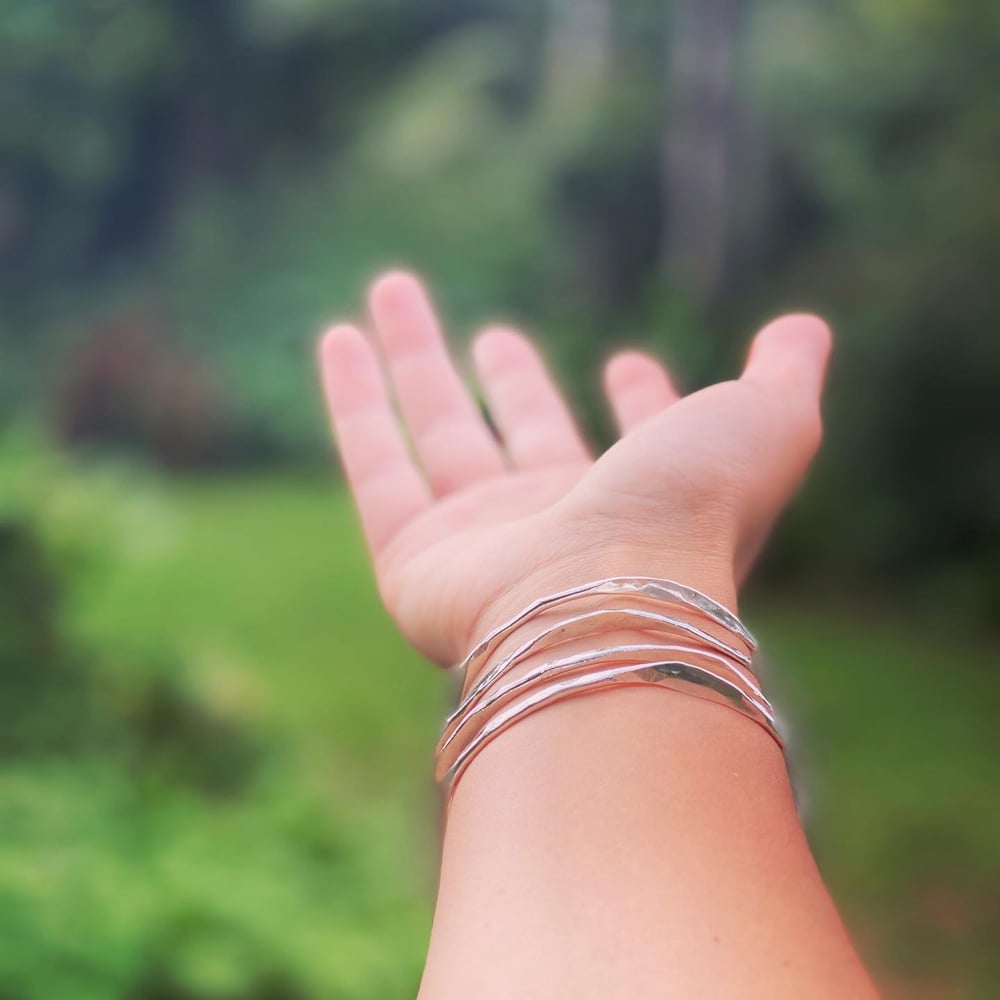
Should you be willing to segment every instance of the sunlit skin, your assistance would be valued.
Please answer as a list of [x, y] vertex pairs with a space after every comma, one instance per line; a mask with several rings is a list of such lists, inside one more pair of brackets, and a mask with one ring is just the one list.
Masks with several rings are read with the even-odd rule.
[[[610, 358], [604, 373], [605, 392], [622, 437], [595, 460], [531, 340], [509, 328], [489, 328], [475, 339], [472, 354], [477, 379], [498, 434], [493, 433], [451, 359], [428, 295], [416, 277], [399, 272], [382, 275], [371, 287], [367, 329], [339, 323], [320, 340], [320, 366], [337, 444], [369, 544], [382, 598], [409, 642], [439, 664], [457, 663], [484, 633], [541, 596], [611, 575], [653, 575], [692, 584], [735, 609], [738, 588], [775, 520], [801, 480], [820, 442], [820, 396], [831, 340], [825, 323], [809, 315], [785, 316], [757, 333], [741, 376], [682, 397], [658, 360], [632, 351]], [[448, 814], [436, 908], [419, 1000], [587, 1000], [675, 998], [868, 998], [876, 995], [823, 884], [800, 826], [781, 752], [764, 730], [733, 711], [676, 693], [630, 689], [573, 699], [524, 719], [480, 752], [459, 783]]]
[[658, 360], [635, 351], [619, 354], [606, 365], [604, 385], [622, 435], [617, 444], [595, 460], [532, 341], [512, 328], [489, 328], [477, 337], [472, 352], [476, 374], [500, 438], [492, 433], [451, 359], [428, 294], [414, 276], [396, 272], [381, 276], [370, 288], [370, 334], [353, 325], [337, 324], [320, 341], [322, 375], [338, 447], [369, 543], [383, 600], [405, 635], [423, 654], [442, 664], [456, 663], [501, 608], [516, 606], [542, 587], [570, 586], [606, 572], [677, 574], [729, 604], [772, 522], [797, 486], [820, 441], [819, 396], [831, 340], [827, 326], [813, 316], [785, 316], [758, 333], [741, 377], [682, 397]]

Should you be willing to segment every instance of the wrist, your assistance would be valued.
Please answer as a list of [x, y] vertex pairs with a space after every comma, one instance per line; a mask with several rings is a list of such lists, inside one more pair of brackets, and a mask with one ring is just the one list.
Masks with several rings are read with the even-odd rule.
[[[653, 688], [625, 688], [567, 701], [526, 718], [483, 749], [456, 788], [449, 814], [449, 825], [457, 813], [470, 809], [492, 811], [496, 804], [531, 803], [524, 820], [528, 826], [542, 816], [561, 816], [557, 826], [566, 830], [585, 815], [585, 828], [608, 808], [619, 809], [621, 793], [637, 803], [669, 795], [700, 802], [705, 795], [722, 813], [731, 807], [735, 797], [759, 804], [771, 795], [790, 796], [790, 786], [781, 749], [762, 728], [731, 709], [682, 692]], [[634, 637], [622, 632], [611, 639], [627, 641]]]
[[[673, 580], [698, 590], [733, 612], [737, 613], [737, 589], [731, 565], [711, 558], [665, 558], [657, 553], [626, 548], [611, 550], [595, 550], [547, 564], [496, 596], [483, 607], [466, 638], [464, 653], [468, 653], [483, 637], [512, 619], [534, 602], [553, 594], [597, 580], [621, 576], [650, 577]], [[466, 690], [489, 664], [480, 662], [464, 680]], [[591, 645], [611, 638], [622, 631], [620, 627], [589, 639]]]

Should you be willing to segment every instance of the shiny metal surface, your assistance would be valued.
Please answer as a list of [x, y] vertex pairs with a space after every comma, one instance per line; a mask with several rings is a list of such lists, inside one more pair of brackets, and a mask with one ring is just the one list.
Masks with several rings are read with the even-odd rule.
[[[676, 630], [699, 640], [748, 668], [752, 662], [751, 656], [685, 620], [638, 608], [600, 608], [563, 619], [541, 631], [485, 672], [468, 691], [459, 706], [446, 718], [446, 729], [450, 726], [461, 712], [515, 663], [549, 637], [556, 640], [550, 645], [595, 633], [599, 618], [606, 629], [621, 627], [648, 630], [655, 626]], [[578, 629], [578, 625], [593, 626]]]
[[674, 581], [649, 577], [613, 577], [590, 582], [534, 601], [513, 618], [493, 630], [476, 645], [464, 660], [453, 669], [457, 672], [467, 674], [470, 668], [491, 651], [497, 641], [524, 621], [542, 611], [568, 600], [584, 595], [592, 596], [609, 595], [635, 595], [655, 600], [682, 604], [706, 616], [742, 639], [747, 645], [751, 654], [757, 647], [756, 640], [734, 613], [700, 591]]
[[[467, 677], [534, 619], [560, 607], [603, 597], [607, 606], [629, 597], [629, 606], [567, 608], [567, 615], [543, 626], [483, 671], [445, 722], [436, 752], [435, 777], [449, 786], [449, 802], [458, 780], [481, 749], [517, 722], [542, 709], [568, 699], [620, 687], [651, 686], [687, 694], [728, 706], [760, 725], [782, 746], [773, 710], [751, 668], [756, 641], [735, 614], [700, 591], [674, 581], [643, 577], [614, 577], [591, 582], [537, 600], [481, 639], [456, 669]], [[505, 684], [498, 683], [531, 656], [539, 657], [567, 643], [592, 637], [597, 644], [601, 637], [622, 630], [660, 633], [662, 638], [676, 641], [600, 645], [537, 662], [523, 675]], [[727, 640], [688, 620], [695, 615], [725, 630]], [[675, 614], [638, 606], [636, 600], [677, 606]]]
[[436, 749], [436, 776], [439, 781], [463, 745], [452, 746], [463, 730], [486, 712], [500, 709], [510, 696], [536, 685], [538, 681], [551, 676], [560, 676], [577, 669], [595, 664], [611, 664], [625, 662], [638, 667], [651, 660], [659, 660], [665, 653], [710, 661], [723, 671], [723, 677], [741, 688], [748, 701], [774, 725], [774, 712], [753, 676], [725, 656], [710, 650], [689, 646], [653, 643], [605, 646], [543, 663], [511, 683], [491, 691], [486, 697], [478, 699], [466, 698], [452, 720], [445, 727]]
[[531, 714], [568, 699], [620, 687], [637, 686], [651, 686], [695, 696], [734, 709], [762, 727], [783, 750], [783, 742], [771, 719], [757, 708], [741, 688], [710, 670], [680, 661], [669, 660], [646, 664], [609, 667], [555, 680], [528, 693], [491, 717], [442, 776], [440, 780], [448, 784], [448, 798], [449, 802], [462, 775], [481, 750], [506, 730]]

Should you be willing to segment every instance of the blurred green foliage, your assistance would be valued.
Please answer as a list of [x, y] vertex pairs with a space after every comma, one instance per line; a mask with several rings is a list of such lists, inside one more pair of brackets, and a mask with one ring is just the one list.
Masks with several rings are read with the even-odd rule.
[[[86, 471], [20, 443], [2, 451], [3, 477], [17, 482], [0, 515], [3, 627], [0, 661], [0, 993], [17, 998], [222, 998], [385, 997], [414, 995], [428, 926], [432, 821], [415, 826], [429, 782], [416, 747], [429, 747], [442, 699], [356, 582], [364, 567], [359, 549], [339, 554], [334, 534], [350, 514], [328, 491], [289, 483], [261, 483], [249, 508], [231, 502], [247, 492], [245, 484], [164, 495], [154, 481], [124, 470]], [[308, 524], [331, 543], [317, 548], [291, 525]], [[392, 733], [385, 733], [387, 707], [396, 718]], [[386, 683], [399, 695], [386, 705]]]
[[[447, 685], [403, 645], [377, 604], [347, 499], [322, 481], [289, 477], [164, 481], [126, 469], [83, 470], [34, 447], [8, 445], [0, 454], [0, 472], [22, 483], [21, 502], [3, 510], [4, 538], [14, 524], [30, 545], [32, 568], [20, 580], [47, 579], [43, 614], [6, 620], [4, 643], [57, 635], [58, 651], [0, 654], [3, 740], [0, 754], [0, 993], [25, 1000], [140, 997], [182, 1000], [401, 998], [414, 995], [429, 928], [435, 849], [430, 757]], [[792, 739], [802, 802], [822, 868], [863, 950], [883, 980], [908, 997], [989, 996], [1000, 981], [995, 959], [1000, 827], [992, 764], [1000, 747], [993, 719], [994, 656], [988, 647], [925, 624], [916, 637], [905, 622], [771, 598], [749, 609], [771, 658], [771, 683], [803, 736]], [[26, 730], [21, 713], [48, 723]], [[3, 605], [26, 606], [8, 589]]]
[[[1000, 203], [993, 177], [1000, 154], [1000, 23], [993, 3], [805, 3], [788, 0], [640, 0], [601, 16], [604, 1], [451, 0], [355, 2], [192, 0], [46, 0], [0, 10], [0, 289], [3, 299], [0, 411], [35, 410], [65, 429], [77, 416], [64, 400], [66, 384], [81, 388], [79, 357], [110, 324], [141, 326], [158, 344], [147, 365], [188, 358], [167, 380], [136, 374], [137, 384], [167, 385], [108, 435], [175, 464], [304, 462], [323, 455], [323, 430], [308, 375], [311, 336], [330, 318], [359, 311], [362, 284], [376, 267], [405, 262], [429, 274], [459, 335], [497, 310], [538, 328], [598, 437], [605, 434], [594, 369], [602, 356], [624, 339], [650, 346], [675, 361], [690, 385], [730, 372], [753, 326], [780, 309], [807, 308], [828, 314], [839, 333], [824, 470], [775, 561], [798, 572], [817, 562], [846, 580], [870, 572], [996, 622], [1000, 470], [992, 443], [1000, 430], [993, 394], [1000, 349], [991, 331], [994, 264], [1000, 256]], [[696, 158], [685, 173], [663, 157], [673, 141]], [[183, 413], [198, 413], [205, 442], [194, 441]], [[686, 210], [704, 213], [703, 231], [685, 229]], [[706, 177], [716, 169], [723, 181], [706, 195]], [[164, 447], [172, 427], [185, 448]]]
[[[3, 437], [0, 460], [0, 995], [20, 999], [284, 1000], [413, 996], [429, 925], [434, 847], [427, 759], [447, 692], [404, 646], [376, 605], [347, 501], [309, 476], [327, 458], [324, 425], [311, 383], [311, 337], [334, 316], [361, 314], [363, 283], [375, 268], [404, 263], [431, 278], [458, 343], [498, 311], [537, 330], [594, 438], [608, 439], [596, 378], [601, 357], [627, 342], [666, 356], [689, 388], [733, 372], [750, 332], [775, 311], [803, 308], [828, 314], [838, 332], [823, 459], [763, 568], [771, 589], [757, 610], [803, 733], [804, 793], [822, 866], [870, 959], [905, 996], [995, 996], [1000, 825], [990, 764], [997, 757], [995, 650], [983, 635], [1000, 614], [1000, 413], [994, 404], [1000, 342], [992, 333], [995, 265], [1000, 256], [1000, 6], [984, 0], [942, 5], [924, 0], [635, 0], [59, 0], [0, 5], [0, 421], [44, 430]], [[821, 614], [808, 592], [842, 596]], [[858, 611], [885, 597], [896, 613]]]

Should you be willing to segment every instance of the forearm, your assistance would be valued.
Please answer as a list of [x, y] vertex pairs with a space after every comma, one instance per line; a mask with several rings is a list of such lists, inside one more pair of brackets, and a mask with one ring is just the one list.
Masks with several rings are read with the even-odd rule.
[[[750, 654], [665, 621], [659, 651], [694, 657], [688, 674], [598, 671], [535, 690], [475, 734], [477, 740], [498, 736], [473, 760], [474, 743], [454, 743], [463, 761], [439, 757], [440, 771], [460, 775], [447, 826], [440, 893], [422, 995], [425, 1000], [590, 997], [864, 997], [872, 992], [823, 886], [799, 827], [780, 753], [765, 729], [772, 717], [753, 680], [741, 675]], [[734, 573], [742, 577], [775, 519], [798, 485], [821, 440], [820, 395], [830, 347], [830, 330], [816, 317], [792, 314], [758, 332], [741, 375], [681, 398], [665, 368], [653, 357], [626, 351], [610, 361], [603, 382], [622, 437], [595, 462], [532, 342], [514, 330], [494, 327], [477, 338], [473, 356], [490, 422], [452, 363], [430, 299], [412, 275], [393, 272], [376, 281], [369, 297], [374, 338], [348, 323], [331, 328], [321, 344], [323, 379], [344, 465], [370, 545], [384, 601], [408, 639], [425, 655], [447, 665], [469, 653], [490, 630], [541, 597], [616, 574], [668, 575], [730, 606]], [[678, 693], [650, 688], [594, 692], [593, 686], [627, 676], [659, 685], [663, 677], [708, 686], [752, 717]], [[516, 721], [521, 712], [584, 684], [591, 692]], [[679, 666], [672, 657], [654, 664], [640, 657], [645, 669]], [[727, 629], [727, 616], [707, 615]]]
[[484, 749], [458, 785], [448, 819], [437, 910], [421, 997], [428, 1000], [511, 998], [709, 997], [860, 997], [875, 995], [819, 876], [798, 821], [781, 752], [765, 731], [735, 712], [674, 692], [626, 689], [574, 699], [523, 720]]

